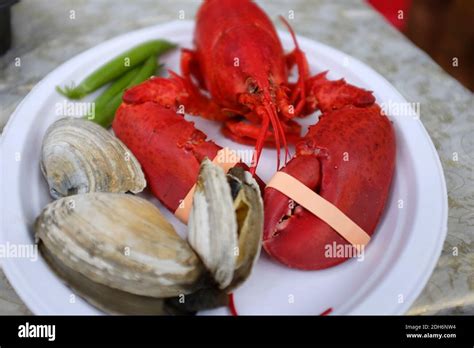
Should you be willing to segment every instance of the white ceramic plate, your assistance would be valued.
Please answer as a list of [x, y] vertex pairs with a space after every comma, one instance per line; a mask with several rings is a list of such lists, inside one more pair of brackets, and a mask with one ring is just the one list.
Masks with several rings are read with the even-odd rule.
[[[263, 252], [249, 280], [235, 292], [236, 305], [241, 314], [319, 314], [331, 306], [336, 314], [401, 314], [407, 310], [424, 287], [438, 259], [447, 230], [447, 202], [446, 187], [440, 162], [434, 147], [421, 122], [405, 113], [394, 115], [388, 113], [395, 126], [397, 141], [396, 172], [385, 212], [372, 241], [366, 250], [364, 262], [353, 259], [336, 267], [321, 271], [299, 271], [287, 268], [272, 260]], [[1, 243], [30, 244], [34, 242], [32, 224], [44, 206], [50, 201], [47, 185], [41, 174], [39, 163], [41, 142], [47, 127], [59, 117], [55, 113], [55, 105], [66, 100], [55, 92], [55, 86], [76, 82], [118, 53], [143, 41], [155, 38], [168, 38], [186, 47], [192, 47], [193, 22], [177, 21], [140, 30], [112, 39], [77, 56], [54, 70], [35, 87], [17, 108], [4, 131], [1, 146]], [[35, 263], [27, 258], [2, 258], [3, 269], [12, 285], [25, 303], [35, 314], [96, 314], [101, 312], [79, 298], [71, 302], [71, 290], [60, 281], [40, 257]], [[374, 91], [378, 103], [405, 103], [404, 98], [382, 77], [367, 66], [337, 50], [305, 38], [299, 37], [300, 46], [306, 52], [313, 73], [330, 69], [330, 78], [344, 77], [351, 83]], [[222, 137], [219, 131], [219, 124], [192, 117], [198, 127], [221, 145], [241, 149], [251, 149]], [[262, 179], [269, 180], [275, 169], [276, 152], [272, 150], [264, 150], [258, 173]], [[165, 65], [179, 72], [179, 51], [166, 56]], [[287, 50], [294, 48], [287, 32], [279, 32], [281, 39]], [[182, 235], [186, 229], [163, 208]], [[223, 308], [205, 314], [228, 314], [227, 309]], [[307, 125], [315, 122], [316, 116], [303, 120], [303, 124]]]

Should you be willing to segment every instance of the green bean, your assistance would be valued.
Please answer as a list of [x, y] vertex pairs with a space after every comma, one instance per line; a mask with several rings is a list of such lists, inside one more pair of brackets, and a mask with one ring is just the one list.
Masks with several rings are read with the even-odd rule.
[[108, 102], [119, 93], [124, 91], [134, 78], [140, 70], [143, 64], [135, 67], [113, 82], [109, 88], [108, 88], [98, 97], [94, 101], [96, 109], [103, 106], [107, 105]]
[[94, 121], [96, 115], [101, 115], [109, 101], [113, 98], [119, 93], [123, 92], [131, 82], [140, 69], [142, 65], [139, 65], [126, 73], [122, 76], [113, 82], [100, 96], [95, 99], [94, 104], [94, 110], [93, 114], [86, 115], [85, 117], [90, 120]]
[[110, 61], [92, 73], [82, 81], [79, 85], [69, 87], [67, 86], [63, 88], [57, 86], [57, 91], [62, 94], [71, 99], [81, 99], [86, 95], [96, 90], [107, 83], [117, 78], [143, 62], [151, 56], [157, 56], [177, 46], [176, 45], [164, 40], [153, 40], [141, 44], [129, 50]]
[[[135, 73], [127, 84], [105, 103], [101, 103], [99, 106], [95, 105], [95, 117], [91, 120], [107, 128], [111, 125], [117, 109], [121, 103], [124, 90], [139, 84], [155, 74], [157, 69], [157, 55], [148, 58], [143, 65], [133, 70]], [[109, 96], [109, 90], [116, 87], [113, 85], [98, 98], [99, 100], [106, 92]]]

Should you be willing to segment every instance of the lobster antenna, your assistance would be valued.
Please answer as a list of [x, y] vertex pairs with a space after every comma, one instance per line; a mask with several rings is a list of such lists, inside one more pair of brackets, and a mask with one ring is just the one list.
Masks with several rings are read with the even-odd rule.
[[296, 37], [296, 36], [293, 29], [286, 19], [281, 15], [280, 14], [279, 18], [287, 28], [289, 30], [290, 34], [291, 35], [296, 49], [299, 50], [300, 50]]
[[287, 28], [292, 38], [293, 42], [295, 46], [295, 57], [299, 75], [297, 83], [298, 88], [294, 90], [291, 100], [292, 103], [295, 103], [299, 94], [300, 98], [299, 102], [295, 106], [295, 114], [299, 114], [304, 106], [306, 97], [306, 90], [305, 81], [309, 75], [309, 69], [307, 61], [304, 54], [301, 50], [297, 41], [295, 32], [291, 26], [288, 22], [284, 17], [280, 15], [279, 18]]
[[263, 146], [264, 139], [265, 139], [268, 128], [269, 118], [268, 116], [267, 116], [263, 118], [262, 128], [256, 142], [255, 147], [255, 152], [253, 156], [252, 164], [250, 168], [250, 172], [254, 177], [256, 170], [259, 160]]
[[286, 165], [290, 156], [290, 155], [286, 138], [286, 135], [284, 130], [281, 124], [281, 122], [278, 122], [278, 126], [280, 131], [283, 136], [283, 143], [285, 151], [285, 165]]
[[[276, 126], [277, 124], [276, 130], [274, 127], [274, 132], [280, 133], [281, 135], [282, 140], [285, 152], [285, 164], [287, 163], [289, 155], [289, 151], [285, 133], [278, 117], [278, 114], [274, 105], [275, 104], [271, 104], [271, 108], [274, 115], [275, 115], [276, 121]], [[277, 151], [278, 155], [278, 159], [277, 166], [278, 166], [277, 170], [279, 169], [280, 165], [280, 155], [279, 151]], [[279, 141], [277, 141], [277, 137], [274, 138], [279, 150]]]
[[277, 170], [279, 169], [280, 165], [280, 155], [281, 151], [280, 137], [278, 125], [279, 125], [279, 121], [274, 109], [275, 108], [272, 108], [270, 104], [265, 104], [265, 109], [270, 118], [270, 119], [272, 126], [275, 140], [275, 144], [277, 152]]
[[280, 123], [278, 117], [275, 106], [270, 102], [271, 100], [269, 92], [265, 89], [264, 96], [263, 105], [263, 110], [259, 113], [261, 116], [263, 121], [261, 129], [255, 145], [255, 149], [256, 153], [254, 155], [253, 164], [250, 169], [251, 174], [254, 175], [258, 164], [267, 134], [270, 123], [274, 131], [275, 143], [277, 151], [277, 171], [280, 166], [280, 151], [281, 147], [280, 140], [280, 134], [282, 137], [283, 143], [287, 152], [287, 145], [286, 138]]
[[[265, 107], [267, 113], [270, 117], [271, 122], [275, 139], [275, 143], [277, 151], [277, 171], [280, 167], [280, 148], [281, 150], [280, 135], [285, 151], [285, 164], [287, 161], [289, 153], [288, 146], [285, 133], [283, 129], [277, 113], [275, 105], [270, 102], [266, 102]], [[270, 96], [268, 91], [265, 91], [265, 96], [266, 100], [271, 100]]]

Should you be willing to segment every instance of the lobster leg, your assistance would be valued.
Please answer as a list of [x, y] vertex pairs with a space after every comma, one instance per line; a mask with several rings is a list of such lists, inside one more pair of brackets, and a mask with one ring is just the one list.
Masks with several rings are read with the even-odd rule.
[[359, 107], [366, 107], [375, 103], [375, 98], [371, 92], [347, 83], [344, 79], [336, 80], [329, 80], [326, 78], [327, 72], [323, 72], [310, 78], [306, 82], [306, 87], [309, 92], [308, 99], [308, 111], [310, 111], [316, 107], [322, 111], [323, 113], [339, 109], [347, 105], [353, 105]]
[[124, 94], [123, 101], [129, 104], [137, 104], [146, 101], [152, 101], [165, 107], [170, 108], [182, 114], [186, 112], [195, 115], [199, 115], [210, 120], [223, 121], [229, 116], [222, 112], [221, 108], [216, 104], [199, 92], [196, 87], [189, 81], [170, 71], [171, 77], [167, 78], [158, 77], [152, 78], [143, 83], [128, 90]]
[[180, 64], [181, 66], [181, 71], [184, 77], [190, 81], [192, 76], [197, 80], [199, 88], [203, 90], [206, 90], [205, 82], [200, 69], [198, 61], [196, 58], [196, 52], [192, 50], [188, 49], [182, 49], [181, 60]]
[[282, 110], [284, 115], [288, 118], [293, 118], [297, 116], [302, 116], [307, 115], [312, 112], [314, 108], [311, 112], [303, 113], [303, 111], [306, 107], [307, 101], [307, 81], [310, 75], [309, 65], [304, 53], [300, 48], [293, 29], [284, 17], [280, 16], [280, 20], [286, 25], [292, 37], [295, 46], [294, 50], [285, 56], [287, 68], [290, 70], [296, 65], [298, 69], [298, 81], [292, 85], [291, 92], [290, 102], [293, 106], [292, 113], [285, 112], [286, 108]]
[[[243, 120], [231, 119], [232, 120], [225, 121], [222, 130], [223, 134], [229, 138], [237, 142], [253, 146], [260, 133], [262, 126], [256, 123], [250, 123]], [[295, 144], [301, 140], [300, 134], [301, 126], [297, 123], [291, 120], [286, 122], [282, 122], [282, 126], [286, 134], [287, 141], [291, 144]], [[272, 130], [267, 130], [264, 143], [266, 147], [273, 147], [275, 143], [274, 135]]]
[[194, 115], [198, 115], [209, 120], [222, 121], [226, 120], [229, 116], [227, 113], [222, 111], [221, 107], [200, 92], [199, 88], [194, 83], [191, 76], [195, 77], [199, 83], [199, 87], [204, 87], [204, 81], [200, 73], [198, 64], [195, 58], [195, 54], [192, 50], [183, 49], [181, 57], [181, 68], [184, 78], [171, 71], [169, 78], [154, 77], [139, 85], [132, 88], [125, 93], [123, 99], [127, 104], [137, 104], [146, 101], [152, 101], [168, 108], [171, 108], [180, 113], [184, 114], [185, 112]]

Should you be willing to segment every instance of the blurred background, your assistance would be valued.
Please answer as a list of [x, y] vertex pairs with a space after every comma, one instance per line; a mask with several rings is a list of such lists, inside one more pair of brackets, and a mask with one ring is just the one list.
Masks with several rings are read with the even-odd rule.
[[426, 52], [445, 70], [473, 92], [474, 90], [474, 1], [470, 0], [367, 0], [371, 5], [378, 11], [394, 26], [404, 34], [414, 43]]
[[[385, 17], [387, 21], [405, 35], [415, 44], [432, 57], [442, 68], [472, 91], [474, 90], [474, 0], [366, 0], [369, 4]], [[11, 43], [11, 32], [17, 28], [10, 28], [10, 8], [19, 0], [0, 0], [0, 55], [4, 54], [8, 49]], [[54, 0], [49, 2], [54, 6]]]

